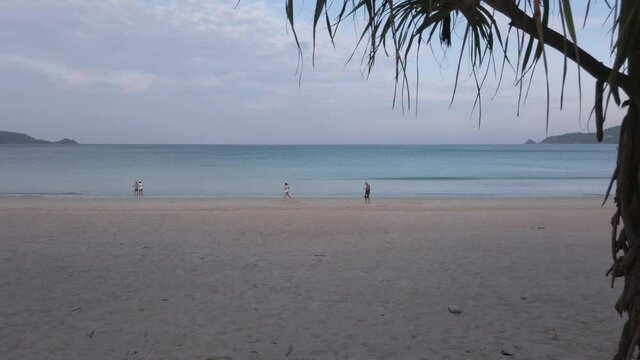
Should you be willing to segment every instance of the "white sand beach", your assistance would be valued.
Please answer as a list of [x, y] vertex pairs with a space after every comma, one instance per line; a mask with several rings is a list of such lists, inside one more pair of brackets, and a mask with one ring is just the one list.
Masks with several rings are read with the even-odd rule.
[[[343, 200], [297, 199], [287, 204], [277, 199], [247, 200], [135, 200], [0, 199], [0, 359], [504, 359], [605, 359], [613, 356], [623, 321], [612, 309], [623, 283], [612, 289], [604, 275], [611, 262], [609, 242], [611, 206], [600, 207], [600, 198], [572, 199], [472, 199], [376, 200], [366, 207], [361, 199]], [[447, 308], [456, 305], [463, 313], [451, 314]]]

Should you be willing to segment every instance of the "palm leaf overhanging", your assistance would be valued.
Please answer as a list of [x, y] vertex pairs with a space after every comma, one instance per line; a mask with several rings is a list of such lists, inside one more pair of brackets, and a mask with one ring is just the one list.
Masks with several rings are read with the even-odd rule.
[[[411, 106], [410, 88], [407, 65], [411, 56], [420, 56], [420, 46], [431, 45], [434, 39], [445, 47], [451, 47], [453, 30], [462, 26], [461, 46], [452, 99], [455, 97], [462, 59], [466, 56], [471, 64], [471, 73], [477, 88], [476, 104], [480, 105], [480, 91], [491, 68], [500, 70], [494, 74], [501, 80], [506, 64], [515, 71], [520, 95], [518, 106], [527, 93], [534, 72], [541, 60], [547, 81], [547, 127], [549, 115], [549, 65], [546, 54], [546, 48], [553, 48], [564, 55], [560, 100], [561, 106], [564, 100], [568, 62], [572, 62], [595, 79], [595, 96], [593, 109], [598, 142], [602, 140], [606, 110], [611, 100], [618, 106], [627, 107], [627, 112], [622, 122], [617, 162], [605, 200], [616, 182], [615, 198], [616, 210], [612, 218], [611, 248], [613, 264], [607, 273], [611, 278], [611, 287], [618, 276], [625, 279], [624, 289], [615, 307], [621, 316], [625, 311], [628, 315], [614, 360], [631, 359], [640, 339], [640, 255], [640, 116], [638, 111], [640, 104], [640, 0], [587, 0], [583, 27], [593, 5], [604, 6], [610, 11], [607, 19], [611, 36], [612, 67], [607, 67], [579, 46], [571, 0], [315, 0], [313, 16], [313, 44], [314, 54], [318, 27], [323, 23], [333, 43], [341, 23], [349, 19], [364, 19], [354, 53], [361, 49], [366, 73], [370, 73], [381, 51], [395, 60], [396, 94], [399, 87], [403, 105]], [[301, 56], [301, 50], [294, 24], [294, 0], [285, 0], [286, 14]], [[548, 25], [552, 15], [559, 17], [562, 33], [555, 31]], [[515, 28], [516, 50], [510, 53], [509, 36]], [[498, 12], [510, 22], [505, 26], [500, 26], [496, 20]], [[582, 81], [579, 75], [577, 87], [581, 91]], [[627, 100], [621, 101], [621, 92], [627, 96]], [[495, 54], [502, 60], [498, 67]]]
[[[366, 72], [370, 73], [380, 51], [395, 58], [397, 86], [403, 94], [411, 92], [407, 66], [411, 56], [418, 56], [422, 45], [430, 45], [435, 37], [443, 46], [450, 46], [452, 41], [452, 31], [460, 22], [464, 25], [457, 72], [452, 99], [456, 92], [461, 60], [467, 55], [471, 65], [471, 75], [476, 81], [477, 88], [481, 87], [490, 67], [486, 66], [481, 74], [482, 66], [490, 64], [496, 69], [494, 49], [502, 61], [499, 77], [507, 64], [516, 70], [522, 101], [528, 87], [525, 80], [531, 79], [541, 59], [547, 75], [548, 69], [544, 44], [564, 53], [561, 99], [561, 108], [563, 103], [568, 60], [575, 62], [604, 85], [609, 84], [610, 95], [619, 103], [618, 87], [628, 87], [625, 75], [620, 73], [626, 61], [630, 39], [640, 34], [637, 22], [625, 23], [620, 16], [621, 0], [613, 1], [601, 0], [611, 10], [612, 33], [621, 34], [611, 48], [617, 53], [613, 69], [608, 68], [577, 46], [577, 35], [574, 17], [569, 0], [398, 0], [347, 0], [337, 1], [315, 0], [313, 17], [313, 60], [318, 27], [324, 27], [333, 43], [341, 23], [349, 19], [364, 20], [357, 47], [362, 50]], [[294, 20], [294, 0], [286, 0], [286, 12], [295, 40], [299, 45]], [[509, 35], [514, 28], [518, 33], [514, 60], [506, 54], [509, 49]], [[496, 13], [500, 13], [510, 20], [504, 37], [496, 20]], [[552, 30], [548, 24], [553, 15], [560, 15], [562, 34]], [[633, 4], [629, 12], [637, 11], [638, 2], [625, 2]], [[591, 7], [593, 0], [588, 0], [585, 21]], [[402, 98], [410, 107], [411, 97], [407, 96]], [[596, 117], [604, 119], [603, 112], [596, 112]]]

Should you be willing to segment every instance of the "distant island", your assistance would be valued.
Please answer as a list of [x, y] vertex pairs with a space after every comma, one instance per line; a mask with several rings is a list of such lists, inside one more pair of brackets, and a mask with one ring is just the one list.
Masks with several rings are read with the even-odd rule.
[[15, 132], [1, 131], [0, 129], [0, 144], [60, 144], [70, 144], [74, 145], [78, 144], [75, 140], [66, 138], [62, 139], [58, 141], [52, 142], [40, 139], [37, 139], [25, 134]]
[[[539, 142], [539, 144], [593, 144], [597, 143], [596, 137], [596, 133], [587, 133], [576, 132], [559, 135], [546, 137], [546, 138]], [[620, 130], [621, 126], [614, 126], [604, 130], [602, 143], [611, 144], [617, 144], [619, 139]], [[524, 144], [537, 144], [534, 140], [529, 139]]]

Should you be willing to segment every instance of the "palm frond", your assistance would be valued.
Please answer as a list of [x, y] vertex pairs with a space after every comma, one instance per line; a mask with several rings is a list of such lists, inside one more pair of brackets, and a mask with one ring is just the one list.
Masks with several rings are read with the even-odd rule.
[[[452, 45], [454, 32], [457, 27], [463, 28], [463, 35], [459, 37], [460, 52], [452, 91], [451, 102], [455, 100], [463, 69], [462, 62], [466, 60], [469, 65], [469, 77], [476, 81], [478, 95], [491, 67], [500, 84], [506, 64], [515, 72], [518, 91], [518, 114], [527, 99], [533, 77], [540, 61], [544, 70], [546, 94], [546, 125], [548, 129], [550, 112], [549, 65], [546, 52], [547, 46], [552, 46], [564, 55], [562, 72], [559, 108], [563, 107], [569, 59], [577, 64], [580, 110], [582, 101], [582, 82], [580, 69], [584, 68], [599, 80], [606, 71], [605, 89], [609, 91], [607, 99], [613, 98], [619, 104], [618, 91], [621, 75], [630, 52], [630, 47], [634, 38], [640, 36], [640, 1], [602, 0], [610, 11], [612, 31], [612, 51], [615, 55], [614, 66], [610, 69], [599, 63], [578, 46], [578, 38], [572, 6], [570, 0], [512, 0], [508, 1], [486, 0], [315, 0], [313, 9], [313, 63], [315, 63], [317, 31], [323, 22], [332, 44], [341, 24], [348, 19], [363, 19], [353, 52], [347, 61], [351, 61], [358, 52], [362, 54], [363, 73], [369, 76], [381, 51], [383, 55], [392, 57], [395, 64], [395, 87], [393, 104], [399, 97], [403, 110], [412, 106], [409, 66], [415, 53], [416, 69], [416, 104], [417, 100], [417, 61], [420, 46], [438, 43], [445, 50]], [[506, 15], [511, 21], [507, 35], [514, 26], [517, 30], [515, 52], [510, 53], [508, 37], [504, 37], [496, 20], [496, 11]], [[294, 24], [293, 0], [285, 0], [287, 19], [291, 28], [301, 57], [302, 52]], [[552, 3], [556, 5], [556, 13], [559, 17], [562, 33], [558, 34], [548, 27], [553, 14]], [[594, 0], [587, 0], [583, 23], [584, 27], [593, 5]], [[480, 108], [480, 96], [475, 96], [474, 106]], [[494, 55], [497, 49], [501, 63], [497, 65]], [[495, 69], [500, 68], [499, 76]], [[548, 39], [551, 34], [554, 39]]]

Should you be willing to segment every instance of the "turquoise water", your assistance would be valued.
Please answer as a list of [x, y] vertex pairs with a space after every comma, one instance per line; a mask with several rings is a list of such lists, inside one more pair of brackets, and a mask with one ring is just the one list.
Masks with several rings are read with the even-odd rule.
[[289, 181], [293, 197], [361, 197], [364, 180], [371, 184], [373, 197], [542, 197], [603, 195], [615, 164], [616, 145], [597, 144], [593, 145], [419, 145], [393, 146], [389, 145], [301, 146], [188, 145], [90, 145], [68, 146], [28, 145], [0, 145], [0, 196], [72, 196], [119, 197], [131, 195], [133, 181], [140, 179], [145, 182], [145, 195], [151, 197], [268, 197], [281, 196], [282, 182]]

